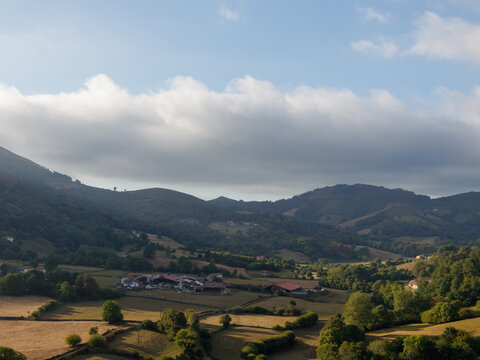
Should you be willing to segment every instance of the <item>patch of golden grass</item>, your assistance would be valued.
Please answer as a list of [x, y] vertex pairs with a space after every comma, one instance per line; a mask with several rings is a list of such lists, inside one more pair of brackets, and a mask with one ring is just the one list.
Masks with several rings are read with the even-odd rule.
[[415, 265], [415, 261], [411, 261], [413, 262], [410, 262], [398, 265], [396, 267], [397, 270], [403, 269], [405, 270], [412, 271]]
[[180, 354], [181, 350], [176, 346], [174, 341], [169, 340], [166, 335], [151, 331], [145, 330], [132, 330], [117, 336], [110, 346], [110, 348], [132, 352], [136, 352], [145, 358], [157, 358], [161, 355], [170, 356], [174, 357]]
[[285, 260], [292, 259], [300, 263], [306, 263], [310, 261], [310, 259], [305, 254], [287, 249], [281, 249], [277, 251], [276, 255]]
[[22, 316], [27, 317], [34, 311], [51, 299], [41, 296], [0, 296], [0, 316], [17, 317]]
[[115, 355], [107, 354], [84, 354], [86, 355], [81, 355], [73, 357], [72, 360], [125, 360], [129, 358], [127, 358]]
[[[127, 296], [117, 300], [121, 307], [125, 320], [141, 321], [147, 319], [154, 320], [158, 320], [162, 311], [168, 307], [172, 307], [178, 310], [183, 310], [192, 308], [196, 311], [204, 311], [209, 309], [201, 306], [194, 306], [186, 304], [179, 304], [152, 299], [136, 298]], [[65, 304], [49, 312], [42, 316], [43, 319], [72, 319], [76, 320], [95, 319], [101, 320], [101, 307], [104, 301], [88, 301], [68, 304]]]
[[311, 327], [299, 329], [295, 329], [294, 332], [296, 336], [296, 341], [295, 345], [288, 349], [288, 350], [273, 354], [269, 356], [269, 359], [274, 360], [288, 360], [292, 359], [301, 360], [310, 360], [317, 359], [316, 354], [316, 348], [318, 345], [318, 336], [323, 323], [319, 322], [317, 324]]
[[0, 345], [10, 347], [24, 354], [30, 360], [38, 360], [48, 358], [66, 351], [70, 348], [65, 343], [66, 336], [73, 333], [79, 334], [83, 342], [89, 339], [88, 331], [92, 327], [98, 326], [100, 334], [109, 329], [116, 327], [102, 322], [84, 322], [80, 321], [58, 322], [36, 321], [0, 321], [0, 332], [1, 336]]
[[[284, 326], [287, 321], [292, 321], [297, 318], [294, 316], [274, 316], [266, 315], [244, 314], [237, 315], [235, 314], [229, 314], [232, 319], [231, 324], [245, 326], [260, 327], [271, 328], [276, 325]], [[221, 327], [219, 320], [222, 315], [214, 315], [200, 320], [202, 327], [206, 327], [210, 329], [215, 330]]]
[[88, 272], [96, 272], [105, 270], [103, 268], [95, 267], [82, 266], [70, 265], [66, 265], [62, 264], [57, 266], [59, 267], [57, 268], [68, 271], [73, 272], [83, 273]]
[[333, 303], [323, 302], [311, 302], [300, 299], [294, 299], [287, 297], [275, 297], [259, 302], [254, 305], [263, 307], [272, 310], [270, 309], [286, 308], [289, 304], [291, 300], [295, 300], [297, 308], [302, 309], [311, 310], [319, 314], [319, 319], [323, 320], [327, 319], [333, 315], [338, 312], [343, 312], [344, 304]]
[[385, 329], [376, 330], [366, 334], [371, 340], [378, 339], [392, 339], [398, 337], [413, 335], [428, 335], [432, 336], [441, 335], [447, 327], [452, 327], [466, 331], [475, 337], [480, 335], [480, 318], [475, 318], [471, 319], [468, 319], [436, 325], [422, 324], [411, 324]]
[[238, 327], [232, 327], [226, 330], [223, 330], [217, 333], [213, 337], [211, 353], [215, 358], [225, 360], [241, 360], [240, 353], [241, 348], [244, 346], [245, 342], [278, 335], [280, 332], [272, 330], [259, 328], [236, 326]]

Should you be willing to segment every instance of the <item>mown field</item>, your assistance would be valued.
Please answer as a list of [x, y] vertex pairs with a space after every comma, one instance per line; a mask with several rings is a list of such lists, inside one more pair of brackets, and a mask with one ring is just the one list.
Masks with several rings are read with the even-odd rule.
[[147, 296], [153, 298], [164, 300], [165, 299], [181, 302], [185, 301], [186, 302], [210, 306], [223, 309], [229, 308], [234, 306], [238, 306], [250, 300], [257, 299], [260, 294], [251, 292], [233, 290], [231, 294], [225, 295], [215, 295], [193, 294], [186, 293], [169, 290], [155, 289], [156, 290], [142, 291], [133, 291], [127, 292], [128, 295], [137, 296]]
[[[209, 308], [201, 306], [194, 306], [186, 304], [168, 302], [152, 299], [136, 298], [127, 296], [117, 300], [121, 307], [125, 320], [141, 321], [146, 319], [159, 320], [161, 311], [169, 307], [173, 307], [178, 310], [192, 309], [198, 312], [209, 310]], [[104, 301], [88, 301], [86, 302], [80, 302], [69, 304], [65, 304], [43, 315], [41, 319], [55, 319], [92, 320], [101, 319], [101, 307]]]
[[429, 335], [434, 336], [442, 334], [446, 328], [451, 327], [467, 331], [473, 336], [480, 336], [480, 318], [474, 318], [472, 319], [468, 319], [436, 325], [423, 324], [411, 324], [385, 329], [377, 330], [367, 333], [367, 337], [372, 340], [377, 339], [392, 339], [398, 337], [413, 335]]
[[[338, 312], [342, 312], [345, 304], [343, 303], [314, 302], [307, 301], [300, 299], [293, 299], [296, 303], [297, 308], [308, 310], [311, 310], [319, 314], [319, 319], [323, 320], [327, 319], [333, 315]], [[256, 303], [255, 305], [263, 307], [269, 309], [269, 310], [287, 307], [292, 299], [288, 297], [275, 297]]]
[[110, 348], [132, 352], [136, 352], [141, 356], [145, 358], [157, 358], [161, 355], [169, 356], [173, 357], [180, 354], [181, 350], [176, 346], [174, 341], [170, 341], [166, 335], [151, 331], [145, 330], [132, 330], [127, 332], [117, 335], [114, 341], [110, 344]]
[[240, 326], [236, 326], [220, 332], [213, 336], [212, 347], [211, 353], [215, 358], [225, 360], [241, 360], [240, 353], [241, 348], [243, 347], [246, 341], [252, 341], [261, 338], [274, 336], [279, 334], [279, 332], [274, 330], [260, 328]]
[[[297, 318], [294, 316], [274, 316], [266, 315], [244, 314], [237, 315], [235, 314], [229, 314], [232, 319], [231, 324], [233, 326], [246, 326], [266, 328], [271, 328], [276, 325], [285, 325], [285, 321], [292, 321]], [[210, 330], [216, 330], [222, 327], [219, 322], [221, 315], [214, 315], [201, 319], [200, 322], [202, 327], [206, 327]]]
[[16, 296], [0, 296], [0, 316], [9, 317], [18, 317], [22, 316], [27, 317], [34, 311], [47, 302], [49, 298], [41, 296], [24, 296], [20, 297]]
[[73, 357], [72, 360], [124, 360], [128, 359], [128, 358], [115, 355], [105, 354], [84, 354], [86, 355], [81, 355]]
[[68, 321], [64, 322], [32, 321], [0, 321], [0, 337], [1, 345], [13, 348], [25, 354], [28, 360], [38, 360], [45, 359], [64, 352], [69, 349], [65, 344], [65, 340], [66, 336], [72, 333], [76, 333], [81, 336], [83, 342], [88, 339], [88, 331], [91, 327], [98, 326], [100, 334], [108, 330], [116, 327], [103, 322]]

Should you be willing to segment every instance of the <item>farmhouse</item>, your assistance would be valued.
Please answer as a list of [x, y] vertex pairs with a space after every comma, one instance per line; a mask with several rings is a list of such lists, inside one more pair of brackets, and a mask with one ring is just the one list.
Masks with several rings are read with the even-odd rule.
[[278, 283], [269, 285], [264, 287], [262, 290], [264, 292], [272, 292], [285, 293], [293, 295], [304, 295], [307, 293], [303, 291], [302, 287], [292, 282], [288, 281], [283, 281]]
[[32, 266], [24, 266], [20, 267], [16, 270], [20, 273], [27, 273], [27, 272], [35, 270]]
[[225, 293], [227, 287], [225, 283], [219, 282], [211, 282], [203, 284], [199, 287], [202, 293], [222, 294]]
[[262, 270], [261, 273], [262, 276], [265, 277], [272, 277], [273, 275], [270, 271], [264, 270]]
[[139, 289], [144, 286], [143, 285], [136, 281], [135, 277], [131, 276], [129, 276], [121, 279], [121, 286], [131, 289]]
[[207, 280], [210, 282], [212, 282], [218, 279], [221, 280], [223, 280], [223, 274], [221, 273], [213, 273], [209, 275], [208, 274]]
[[3, 236], [3, 237], [2, 239], [6, 241], [8, 241], [12, 243], [14, 242], [14, 237], [12, 236]]
[[407, 285], [410, 288], [414, 290], [417, 290], [418, 288], [418, 283], [416, 279], [409, 281]]

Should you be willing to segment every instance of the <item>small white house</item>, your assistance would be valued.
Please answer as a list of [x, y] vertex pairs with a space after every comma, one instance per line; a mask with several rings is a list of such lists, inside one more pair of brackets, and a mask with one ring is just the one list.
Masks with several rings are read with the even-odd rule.
[[4, 236], [2, 239], [6, 241], [8, 241], [12, 243], [14, 242], [14, 237], [12, 236]]

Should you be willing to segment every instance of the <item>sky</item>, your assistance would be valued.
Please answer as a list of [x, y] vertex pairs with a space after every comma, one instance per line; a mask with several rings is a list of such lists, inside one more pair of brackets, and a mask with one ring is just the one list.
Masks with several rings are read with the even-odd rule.
[[45, 166], [94, 186], [132, 190], [149, 187], [164, 187], [211, 199], [221, 195], [244, 200], [276, 200], [328, 185], [362, 183], [398, 187], [433, 196], [442, 196], [480, 189], [480, 0], [364, 0], [352, 1], [216, 0], [134, 1], [118, 0], [50, 1], [0, 0], [0, 145]]

